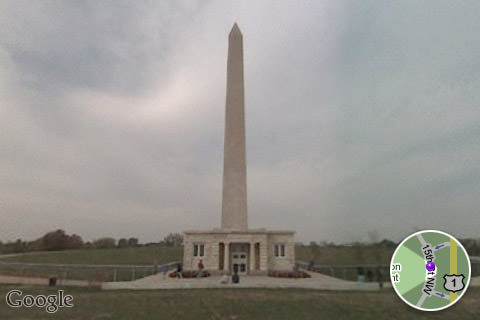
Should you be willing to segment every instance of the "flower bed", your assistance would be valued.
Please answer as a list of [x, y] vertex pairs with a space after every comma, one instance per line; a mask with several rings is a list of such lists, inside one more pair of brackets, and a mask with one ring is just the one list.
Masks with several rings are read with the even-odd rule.
[[[182, 278], [196, 278], [197, 276], [198, 271], [182, 271]], [[201, 278], [202, 277], [209, 277], [210, 275], [211, 274], [207, 271], [203, 271]], [[176, 271], [169, 274], [169, 277], [176, 278], [177, 276], [177, 271]]]
[[310, 278], [311, 276], [307, 273], [303, 271], [271, 271], [267, 274], [271, 277], [288, 278]]

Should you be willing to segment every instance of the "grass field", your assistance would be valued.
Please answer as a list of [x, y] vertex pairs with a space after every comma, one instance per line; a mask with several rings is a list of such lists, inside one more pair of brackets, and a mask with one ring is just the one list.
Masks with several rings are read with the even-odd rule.
[[[183, 261], [183, 247], [150, 246], [144, 247], [113, 249], [87, 249], [50, 252], [34, 252], [16, 256], [0, 257], [0, 261], [15, 262], [57, 264], [128, 265], [140, 265], [149, 266], [151, 270], [145, 269], [139, 269], [134, 272], [130, 269], [116, 269], [111, 268], [97, 269], [60, 268], [48, 267], [25, 267], [20, 269], [15, 266], [0, 266], [0, 274], [42, 277], [54, 276], [72, 279], [104, 281], [121, 280], [130, 280], [152, 274], [152, 265], [166, 263], [174, 261]], [[296, 246], [296, 257], [297, 261], [309, 262], [312, 258], [317, 265], [348, 265], [352, 268], [328, 268], [319, 269], [320, 272], [336, 277], [349, 280], [355, 280], [357, 271], [355, 265], [389, 265], [393, 249], [379, 246], [345, 247], [322, 247]], [[472, 276], [480, 275], [480, 264], [472, 265]]]
[[[446, 310], [438, 312], [421, 312], [407, 306], [389, 289], [377, 292], [338, 292], [299, 290], [233, 289], [136, 291], [100, 291], [82, 288], [65, 288], [66, 293], [74, 296], [74, 307], [70, 309], [61, 309], [53, 316], [38, 308], [11, 308], [7, 306], [4, 299], [6, 292], [15, 287], [9, 286], [0, 286], [1, 299], [0, 308], [1, 319], [151, 319], [296, 319], [353, 319], [358, 320], [369, 319], [446, 319], [450, 320], [479, 319], [480, 311], [480, 288], [470, 288], [457, 304]], [[20, 287], [24, 294], [56, 294], [56, 289], [43, 287]]]
[[[88, 249], [47, 252], [34, 252], [16, 256], [0, 257], [0, 261], [15, 262], [57, 264], [128, 265], [140, 265], [149, 266], [150, 268], [132, 270], [128, 269], [101, 268], [93, 269], [67, 267], [63, 268], [51, 267], [21, 267], [0, 265], [0, 274], [40, 277], [56, 276], [63, 278], [100, 281], [131, 280], [151, 274], [153, 265], [166, 263], [174, 261], [183, 261], [183, 247], [150, 246], [144, 247], [113, 249]], [[389, 265], [393, 248], [377, 246], [347, 247], [349, 246], [327, 247], [296, 246], [296, 260], [308, 262], [312, 259], [319, 265], [342, 265], [353, 266], [349, 268], [332, 268], [328, 267], [319, 269], [321, 273], [348, 280], [356, 280], [357, 274], [356, 265]], [[472, 267], [472, 276], [480, 276], [480, 265], [475, 263]]]
[[368, 246], [356, 247], [342, 246], [332, 247], [334, 246], [322, 247], [298, 246], [296, 248], [296, 260], [309, 262], [312, 258], [316, 264], [341, 265], [375, 264], [389, 264], [395, 248], [390, 248], [379, 246]]
[[[89, 249], [71, 250], [28, 254], [1, 258], [1, 261], [29, 262], [40, 263], [60, 263], [83, 264], [124, 264], [151, 265], [157, 263], [163, 263], [182, 260], [183, 256], [183, 247], [176, 247], [153, 246], [149, 247], [145, 247], [114, 249]], [[298, 246], [296, 249], [296, 259], [308, 262], [313, 258], [316, 264], [334, 264], [338, 265], [373, 264], [389, 264], [393, 249], [389, 249], [381, 247], [324, 247], [312, 248], [309, 246]]]
[[116, 268], [88, 268], [45, 266], [37, 266], [33, 267], [27, 266], [19, 266], [0, 265], [0, 274], [33, 277], [49, 277], [54, 276], [60, 278], [97, 281], [129, 281], [149, 275], [153, 273], [153, 265], [166, 263], [174, 261], [181, 261], [183, 252], [181, 248], [157, 246], [153, 247], [145, 247], [114, 249], [91, 249], [73, 250], [50, 252], [39, 252], [27, 253], [23, 255], [4, 257], [0, 259], [3, 262], [15, 262], [57, 264], [67, 265], [72, 264], [111, 265], [144, 265], [150, 268]]
[[76, 264], [120, 264], [143, 265], [152, 265], [156, 263], [160, 264], [169, 262], [182, 260], [183, 256], [183, 249], [179, 247], [151, 246], [149, 247], [123, 248], [121, 249], [84, 249], [46, 252], [38, 253], [28, 253], [24, 255], [13, 256], [1, 258], [1, 261], [37, 263]]

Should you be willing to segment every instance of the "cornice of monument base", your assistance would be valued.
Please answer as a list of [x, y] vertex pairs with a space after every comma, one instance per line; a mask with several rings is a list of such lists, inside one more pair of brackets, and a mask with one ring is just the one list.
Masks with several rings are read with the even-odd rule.
[[268, 230], [265, 228], [252, 229], [240, 230], [231, 229], [213, 228], [215, 229], [205, 230], [187, 230], [183, 232], [186, 234], [291, 234], [295, 234], [295, 231], [289, 230]]

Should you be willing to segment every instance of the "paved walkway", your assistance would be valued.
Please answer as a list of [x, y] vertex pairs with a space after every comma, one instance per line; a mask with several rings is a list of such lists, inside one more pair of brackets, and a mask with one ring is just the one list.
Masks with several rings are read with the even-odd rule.
[[[298, 288], [328, 290], [345, 290], [349, 291], [362, 290], [378, 290], [379, 286], [378, 283], [362, 283], [347, 281], [316, 273], [310, 273], [311, 278], [295, 279], [270, 277], [266, 276], [241, 276], [239, 284], [220, 284], [221, 276], [211, 276], [206, 278], [196, 279], [179, 279], [166, 277], [165, 280], [161, 274], [154, 275], [134, 281], [122, 282], [111, 282], [103, 283], [102, 288], [106, 290], [125, 289], [182, 289], [205, 288]], [[391, 283], [385, 283], [384, 287], [391, 287]]]
[[[241, 276], [239, 284], [220, 284], [220, 276], [212, 276], [207, 278], [195, 279], [181, 279], [169, 278], [163, 279], [163, 275], [159, 274], [143, 278], [135, 281], [95, 283], [83, 280], [58, 280], [57, 286], [89, 286], [100, 287], [106, 290], [131, 289], [137, 290], [150, 289], [173, 289], [218, 288], [299, 288], [323, 290], [348, 291], [363, 291], [378, 290], [378, 283], [362, 283], [347, 281], [316, 273], [310, 273], [313, 278], [298, 279], [278, 278], [263, 276]], [[36, 285], [48, 286], [48, 279], [44, 278], [24, 277], [0, 275], [0, 284]], [[471, 279], [470, 286], [480, 287], [480, 277], [475, 277]], [[383, 287], [392, 287], [388, 281]]]

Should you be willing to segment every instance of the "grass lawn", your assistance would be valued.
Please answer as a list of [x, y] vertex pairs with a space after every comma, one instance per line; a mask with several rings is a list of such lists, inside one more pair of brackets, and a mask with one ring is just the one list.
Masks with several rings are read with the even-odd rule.
[[11, 262], [46, 263], [67, 264], [121, 264], [144, 265], [152, 265], [156, 263], [160, 264], [175, 261], [179, 261], [183, 259], [183, 249], [179, 247], [151, 246], [149, 247], [144, 247], [113, 249], [84, 249], [46, 252], [38, 253], [29, 253], [22, 255], [0, 258], [0, 261]]
[[183, 258], [183, 252], [182, 248], [176, 247], [150, 246], [152, 247], [145, 247], [114, 249], [91, 249], [71, 250], [51, 252], [27, 253], [24, 255], [13, 256], [1, 258], [0, 261], [11, 262], [41, 263], [52, 264], [77, 264], [108, 265], [112, 264], [119, 265], [144, 265], [150, 267], [143, 269], [137, 269], [132, 273], [132, 269], [98, 268], [77, 268], [71, 267], [67, 268], [50, 266], [21, 267], [4, 265], [0, 265], [0, 274], [33, 277], [46, 277], [55, 276], [61, 278], [84, 280], [107, 281], [115, 281], [113, 280], [126, 281], [136, 279], [152, 274], [154, 264], [161, 264], [176, 261], [181, 261]]
[[[71, 264], [126, 264], [151, 266], [157, 264], [183, 260], [183, 247], [150, 246], [144, 247], [113, 249], [91, 249], [71, 250], [52, 252], [30, 253], [22, 255], [6, 257], [0, 257], [0, 261], [12, 262]], [[313, 258], [316, 264], [329, 265], [350, 265], [375, 264], [388, 265], [394, 249], [377, 246], [347, 247], [322, 247], [296, 246], [296, 260], [308, 262]], [[115, 277], [113, 269], [89, 270], [70, 269], [66, 271], [69, 279], [80, 279], [104, 281], [121, 280], [130, 280], [151, 274], [152, 271], [138, 270], [133, 276], [131, 270], [116, 270]], [[65, 277], [65, 270], [51, 267], [20, 268], [0, 265], [0, 274], [47, 277], [53, 275], [60, 277]], [[326, 268], [319, 271], [332, 276], [352, 280], [356, 280], [356, 267], [334, 269]], [[480, 275], [480, 266], [477, 264], [472, 266], [472, 276]]]
[[312, 259], [314, 260], [316, 264], [341, 265], [375, 264], [389, 264], [395, 248], [387, 248], [379, 246], [373, 246], [351, 247], [345, 246], [329, 247], [296, 246], [296, 260], [308, 262]]
[[[114, 249], [86, 249], [27, 254], [16, 256], [0, 258], [3, 261], [50, 263], [95, 264], [122, 264], [151, 265], [157, 263], [164, 263], [174, 261], [181, 261], [183, 258], [183, 247], [175, 247], [150, 246], [152, 247], [145, 247]], [[312, 248], [309, 246], [300, 246], [296, 248], [296, 260], [309, 261], [313, 258], [317, 264], [335, 264], [339, 265], [344, 264], [348, 265], [363, 264], [389, 264], [394, 249], [388, 249], [376, 247], [363, 247], [359, 248], [351, 247], [324, 247]]]
[[[18, 287], [8, 286], [0, 286], [1, 299], [0, 308], [1, 319], [146, 319], [290, 319], [353, 319], [357, 320], [368, 319], [457, 319], [479, 319], [480, 311], [480, 288], [470, 288], [465, 295], [457, 304], [446, 310], [437, 312], [422, 312], [411, 308], [402, 302], [390, 288], [379, 292], [339, 292], [281, 289], [276, 290], [258, 289], [221, 289], [134, 291], [101, 291], [83, 288], [66, 288], [65, 292], [74, 296], [74, 307], [70, 309], [62, 308], [54, 315], [47, 314], [42, 308], [11, 308], [6, 305], [4, 298], [7, 291]], [[24, 294], [55, 294], [57, 289], [45, 287], [20, 287]]]

